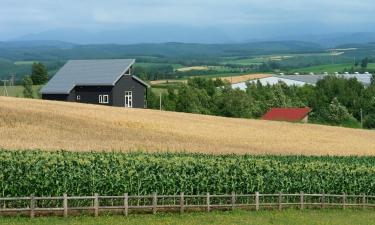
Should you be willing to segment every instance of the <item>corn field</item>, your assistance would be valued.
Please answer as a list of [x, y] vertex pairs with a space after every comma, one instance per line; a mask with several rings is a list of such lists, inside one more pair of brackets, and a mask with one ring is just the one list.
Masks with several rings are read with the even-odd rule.
[[243, 193], [253, 193], [257, 191], [264, 193], [297, 193], [301, 191], [308, 193], [323, 193], [340, 194], [344, 192], [348, 194], [375, 194], [375, 157], [360, 157], [268, 156], [236, 155], [213, 155], [186, 153], [146, 153], [138, 152], [130, 153], [108, 152], [73, 152], [59, 151], [55, 152], [37, 151], [16, 151], [0, 150], [0, 197], [35, 196], [61, 196], [65, 193], [76, 196], [92, 195], [96, 193], [109, 196], [126, 194], [135, 195], [144, 195], [156, 192], [163, 195], [184, 193], [189, 194], [200, 194], [208, 192], [212, 194]]

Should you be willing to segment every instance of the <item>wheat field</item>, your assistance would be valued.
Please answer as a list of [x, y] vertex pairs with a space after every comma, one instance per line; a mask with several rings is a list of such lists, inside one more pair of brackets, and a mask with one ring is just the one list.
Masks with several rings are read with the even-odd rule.
[[246, 75], [236, 76], [230, 77], [232, 76], [224, 77], [219, 78], [223, 80], [224, 80], [232, 84], [234, 84], [244, 82], [251, 80], [264, 78], [272, 76], [272, 74], [248, 74]]
[[284, 154], [327, 155], [375, 155], [375, 132], [362, 130], [317, 125], [230, 118], [142, 109], [132, 109], [73, 103], [6, 97], [0, 97], [0, 148], [11, 149], [32, 149], [86, 151], [94, 150], [101, 151], [125, 151], [140, 150], [153, 152], [158, 151], [182, 151], [221, 154], [219, 153]]

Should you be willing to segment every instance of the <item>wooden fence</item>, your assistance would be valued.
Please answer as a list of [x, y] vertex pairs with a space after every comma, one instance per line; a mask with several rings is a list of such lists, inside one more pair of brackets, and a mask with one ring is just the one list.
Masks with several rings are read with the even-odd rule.
[[344, 193], [340, 195], [334, 194], [307, 194], [302, 192], [297, 194], [287, 194], [283, 193], [271, 194], [262, 194], [258, 192], [253, 194], [239, 194], [233, 193], [226, 195], [212, 195], [208, 193], [204, 195], [186, 195], [182, 193], [179, 195], [158, 195], [155, 193], [151, 195], [142, 195], [131, 196], [126, 193], [122, 196], [100, 196], [96, 194], [93, 196], [69, 196], [65, 194], [60, 197], [38, 197], [34, 196], [26, 197], [14, 197], [0, 198], [0, 213], [13, 215], [20, 213], [26, 213], [32, 218], [37, 214], [45, 215], [54, 214], [58, 214], [66, 217], [70, 214], [75, 214], [85, 212], [93, 213], [97, 217], [100, 212], [109, 211], [114, 211], [121, 212], [126, 216], [131, 212], [151, 212], [155, 214], [158, 211], [178, 211], [182, 213], [189, 210], [204, 210], [208, 212], [215, 209], [233, 210], [237, 208], [258, 210], [263, 209], [280, 209], [294, 207], [299, 209], [312, 208], [319, 208], [338, 207], [344, 209], [351, 207], [360, 208], [375, 208], [375, 196], [365, 195], [348, 195]]

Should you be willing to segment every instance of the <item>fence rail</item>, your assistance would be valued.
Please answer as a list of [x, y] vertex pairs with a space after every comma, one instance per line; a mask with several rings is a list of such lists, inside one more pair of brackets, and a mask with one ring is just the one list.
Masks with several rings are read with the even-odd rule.
[[0, 214], [11, 213], [15, 214], [22, 213], [28, 213], [32, 219], [36, 214], [51, 213], [58, 213], [66, 217], [75, 211], [88, 211], [92, 213], [96, 216], [99, 216], [100, 211], [120, 210], [126, 217], [131, 212], [143, 211], [147, 210], [155, 214], [159, 210], [167, 211], [172, 210], [182, 213], [188, 210], [197, 209], [204, 210], [208, 212], [214, 209], [220, 209], [233, 210], [237, 208], [259, 210], [263, 208], [272, 208], [280, 210], [289, 207], [294, 207], [302, 210], [306, 208], [317, 208], [338, 207], [345, 209], [350, 207], [361, 208], [375, 208], [375, 196], [369, 195], [348, 195], [344, 193], [340, 195], [336, 194], [309, 194], [301, 192], [296, 194], [277, 193], [273, 194], [264, 194], [257, 192], [253, 194], [237, 194], [233, 192], [231, 194], [219, 195], [212, 195], [208, 193], [201, 195], [185, 195], [183, 192], [178, 195], [158, 195], [155, 193], [151, 195], [138, 195], [132, 196], [125, 193], [121, 196], [100, 196], [96, 194], [93, 196], [68, 196], [67, 194], [57, 197], [38, 197], [34, 196], [24, 197], [10, 197], [0, 198]]

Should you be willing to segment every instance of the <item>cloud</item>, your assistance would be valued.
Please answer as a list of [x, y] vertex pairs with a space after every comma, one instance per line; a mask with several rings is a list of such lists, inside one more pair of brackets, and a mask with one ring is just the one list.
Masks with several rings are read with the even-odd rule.
[[285, 26], [302, 26], [303, 23], [320, 25], [338, 30], [361, 28], [366, 24], [372, 23], [375, 6], [372, 0], [360, 0], [356, 1], [342, 0], [233, 0], [208, 0], [204, 1], [198, 0], [183, 1], [179, 0], [107, 0], [103, 1], [97, 0], [53, 0], [0, 0], [0, 33], [4, 37], [51, 29], [67, 28], [84, 29], [110, 29], [140, 25], [157, 24], [187, 25], [194, 26], [209, 26], [229, 30], [233, 27], [257, 28], [266, 26], [270, 30], [276, 27]]

